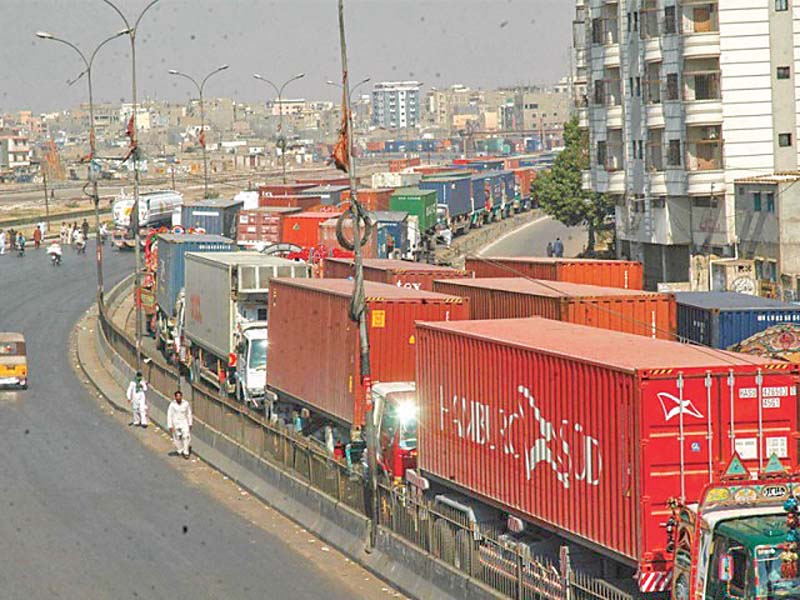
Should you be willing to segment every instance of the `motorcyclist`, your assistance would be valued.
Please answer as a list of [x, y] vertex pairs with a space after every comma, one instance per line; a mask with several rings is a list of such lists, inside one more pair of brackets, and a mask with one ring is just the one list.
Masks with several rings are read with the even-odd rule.
[[63, 256], [63, 252], [61, 244], [58, 240], [53, 240], [50, 244], [47, 249], [47, 253], [54, 262], [60, 264]]

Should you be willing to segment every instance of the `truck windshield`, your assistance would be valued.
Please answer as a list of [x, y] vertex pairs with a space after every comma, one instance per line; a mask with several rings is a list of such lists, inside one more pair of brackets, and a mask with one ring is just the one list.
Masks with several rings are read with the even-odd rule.
[[763, 546], [756, 549], [757, 598], [766, 600], [796, 598], [800, 598], [800, 579], [785, 579], [781, 573], [781, 550], [776, 547]]
[[267, 348], [267, 340], [252, 340], [250, 343], [250, 353], [248, 363], [248, 368], [255, 370], [266, 370]]

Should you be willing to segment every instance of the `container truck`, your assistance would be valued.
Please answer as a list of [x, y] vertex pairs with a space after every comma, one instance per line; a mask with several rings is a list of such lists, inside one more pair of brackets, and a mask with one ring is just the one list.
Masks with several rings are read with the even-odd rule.
[[418, 186], [422, 189], [436, 190], [437, 196], [437, 219], [439, 227], [450, 230], [453, 235], [466, 232], [470, 228], [473, 210], [471, 179], [469, 173], [458, 176], [423, 178]]
[[238, 217], [243, 205], [243, 201], [232, 199], [203, 199], [184, 204], [181, 209], [181, 219], [180, 223], [185, 229], [203, 230], [205, 234], [220, 235], [236, 240]]
[[670, 294], [629, 290], [556, 281], [544, 281], [521, 278], [479, 278], [438, 280], [433, 282], [433, 291], [469, 298], [472, 319], [496, 319], [538, 316], [568, 322], [662, 339], [675, 340], [676, 318], [675, 297]]
[[282, 243], [283, 220], [286, 216], [302, 212], [302, 208], [292, 207], [262, 207], [240, 211], [237, 235], [237, 242], [240, 246], [260, 250], [268, 246]]
[[[406, 258], [413, 259], [418, 254], [410, 249], [409, 240], [409, 230], [408, 213], [399, 211], [370, 211], [370, 216], [375, 224], [376, 248], [376, 258], [390, 259], [395, 258]], [[412, 239], [416, 241], [416, 236], [412, 232]]]
[[[364, 280], [393, 285], [404, 288], [427, 291], [434, 291], [434, 280], [464, 279], [473, 277], [472, 272], [439, 265], [433, 265], [408, 261], [387, 259], [369, 259], [363, 261]], [[335, 258], [325, 259], [324, 277], [331, 279], [344, 279], [353, 277], [354, 259]], [[462, 294], [448, 294], [456, 297]]]
[[475, 272], [476, 277], [526, 277], [534, 279], [560, 281], [637, 290], [643, 290], [643, 269], [641, 263], [633, 261], [571, 258], [517, 257], [490, 257], [473, 256], [466, 259], [466, 268]]
[[[360, 378], [360, 363], [358, 325], [349, 318], [349, 309], [353, 288], [353, 281], [338, 279], [274, 279], [270, 287], [269, 344], [267, 350], [267, 383], [273, 410], [287, 420], [296, 420], [287, 416], [304, 408], [311, 413], [303, 432], [313, 434], [331, 423], [339, 441], [359, 440], [366, 417], [365, 408], [366, 392]], [[390, 384], [397, 390], [413, 391], [416, 341], [414, 323], [420, 319], [430, 321], [467, 319], [468, 303], [460, 298], [367, 281], [365, 285], [368, 331], [371, 350], [371, 376], [376, 388]], [[409, 420], [412, 407], [384, 406], [383, 414], [391, 419], [393, 415], [404, 420], [409, 435], [395, 448], [404, 458], [397, 463], [385, 452], [387, 464], [406, 464], [415, 452], [415, 438]], [[401, 470], [392, 476], [403, 476]], [[408, 394], [397, 394], [396, 399]]]
[[[162, 226], [171, 226], [173, 213], [183, 205], [183, 196], [178, 192], [171, 190], [160, 190], [139, 193], [139, 228], [146, 228]], [[112, 202], [112, 219], [115, 227], [122, 229], [129, 229], [131, 225], [131, 215], [134, 204], [134, 197], [126, 195], [124, 189]]]
[[800, 324], [800, 306], [766, 298], [733, 292], [682, 292], [676, 294], [679, 335], [686, 340], [717, 348], [725, 349], [734, 347], [754, 335], [774, 327], [787, 324]]
[[435, 190], [423, 190], [419, 188], [404, 188], [394, 192], [390, 199], [390, 211], [408, 212], [408, 240], [409, 252], [416, 257], [429, 252], [437, 226], [437, 196]]
[[185, 281], [185, 253], [190, 252], [228, 252], [237, 250], [233, 240], [217, 235], [201, 235], [157, 234], [158, 249], [157, 282], [157, 312], [156, 316], [157, 326], [157, 343], [160, 350], [170, 358], [179, 357], [182, 351], [181, 343], [184, 314], [183, 290]]
[[[506, 527], [505, 540], [524, 549], [544, 529], [587, 549], [616, 568], [622, 577], [634, 577], [641, 592], [664, 592], [672, 587], [672, 567], [685, 569], [686, 558], [676, 554], [667, 528], [676, 497], [688, 506], [703, 499], [704, 492], [735, 455], [750, 471], [761, 472], [776, 458], [796, 465], [799, 373], [797, 365], [533, 317], [529, 318], [418, 324], [416, 381], [419, 406], [418, 469], [406, 473], [410, 493], [424, 493], [462, 514], [458, 519], [473, 525], [473, 536], [457, 538], [455, 528], [443, 520], [433, 526], [466, 565], [470, 556], [480, 556], [481, 532]], [[755, 533], [762, 524], [754, 507], [774, 493], [763, 488], [734, 494], [730, 510], [699, 525], [702, 546], [690, 546], [700, 572], [709, 569], [709, 556], [715, 547], [709, 543], [724, 520]], [[705, 595], [692, 592], [691, 599], [732, 597], [717, 594]], [[758, 596], [789, 599], [793, 595]]]
[[270, 282], [274, 277], [306, 278], [311, 276], [310, 265], [252, 252], [226, 252], [200, 253], [188, 252], [185, 257], [185, 292], [186, 304], [184, 334], [187, 351], [185, 362], [194, 380], [201, 380], [236, 397], [242, 402], [258, 407], [263, 406], [266, 381], [266, 353], [268, 318], [268, 297]]

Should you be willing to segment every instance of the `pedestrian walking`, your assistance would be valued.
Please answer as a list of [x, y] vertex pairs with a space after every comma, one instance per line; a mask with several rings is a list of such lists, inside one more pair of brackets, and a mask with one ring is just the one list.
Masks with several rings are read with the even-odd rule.
[[552, 240], [547, 243], [546, 249], [546, 253], [547, 257], [553, 257], [554, 253], [553, 244]]
[[35, 249], [39, 249], [41, 244], [42, 238], [42, 233], [38, 226], [34, 229], [33, 236], [33, 238]]
[[60, 229], [60, 240], [62, 245], [64, 245], [68, 244], [68, 239], [67, 226], [65, 222], [62, 222]]
[[144, 428], [148, 427], [148, 419], [147, 414], [148, 410], [146, 398], [146, 393], [148, 388], [147, 384], [143, 379], [142, 373], [137, 371], [134, 378], [129, 384], [127, 392], [127, 398], [130, 403], [133, 417], [130, 426], [140, 426]]
[[0, 255], [4, 255], [5, 254], [6, 240], [6, 234], [4, 230], [0, 228]]
[[563, 257], [564, 252], [564, 248], [563, 243], [560, 239], [560, 237], [557, 237], [553, 245], [553, 250], [555, 257], [559, 257], [559, 258]]
[[87, 221], [85, 217], [81, 225], [81, 230], [83, 234], [84, 240], [88, 241], [89, 237], [89, 229], [90, 229], [88, 221]]
[[171, 435], [178, 454], [188, 460], [191, 453], [191, 432], [193, 421], [191, 405], [183, 399], [183, 395], [181, 391], [176, 391], [174, 395], [174, 399], [169, 405], [167, 417], [167, 425]]

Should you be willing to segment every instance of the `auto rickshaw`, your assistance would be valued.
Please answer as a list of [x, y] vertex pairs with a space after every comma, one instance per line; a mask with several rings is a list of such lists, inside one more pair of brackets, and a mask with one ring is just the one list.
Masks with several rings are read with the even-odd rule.
[[0, 332], [0, 389], [28, 389], [28, 369], [25, 338], [21, 333]]

